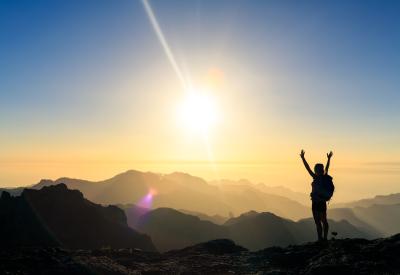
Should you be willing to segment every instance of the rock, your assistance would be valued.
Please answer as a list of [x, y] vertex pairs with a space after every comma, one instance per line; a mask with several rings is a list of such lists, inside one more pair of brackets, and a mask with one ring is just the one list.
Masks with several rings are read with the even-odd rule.
[[232, 240], [226, 239], [217, 239], [185, 248], [181, 250], [174, 250], [169, 252], [169, 254], [211, 254], [213, 255], [226, 254], [238, 253], [249, 250], [235, 244]]
[[154, 252], [147, 252], [135, 249], [107, 249], [85, 250], [71, 250], [56, 248], [30, 247], [17, 247], [0, 250], [0, 270], [6, 274], [34, 274], [39, 272], [43, 274], [201, 274], [399, 274], [400, 264], [396, 259], [400, 253], [400, 234], [386, 239], [367, 240], [357, 239], [334, 240], [323, 244], [311, 243], [283, 248], [279, 247], [273, 247], [255, 252], [251, 252], [226, 239], [216, 240], [195, 245], [184, 249], [167, 252], [162, 254]]

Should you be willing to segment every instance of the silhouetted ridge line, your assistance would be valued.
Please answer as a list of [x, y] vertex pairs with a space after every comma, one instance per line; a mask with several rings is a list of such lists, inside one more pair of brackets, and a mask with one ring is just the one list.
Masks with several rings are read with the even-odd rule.
[[52, 185], [39, 190], [25, 189], [20, 196], [14, 197], [2, 194], [0, 202], [0, 216], [2, 223], [0, 230], [0, 242], [9, 245], [32, 245], [51, 246], [58, 245], [69, 248], [84, 248], [88, 249], [106, 247], [122, 248], [129, 247], [151, 251], [155, 250], [150, 238], [128, 227], [124, 212], [116, 206], [101, 206], [86, 200], [81, 192], [77, 190], [69, 190], [65, 184]]
[[227, 217], [252, 210], [273, 212], [278, 215], [293, 219], [305, 218], [310, 215], [307, 207], [294, 200], [285, 197], [281, 195], [266, 193], [252, 184], [247, 186], [241, 185], [219, 184], [211, 184], [201, 178], [180, 172], [176, 172], [169, 174], [163, 174], [147, 172], [142, 172], [135, 170], [128, 170], [109, 179], [94, 182], [69, 178], [61, 178], [54, 181], [48, 180], [43, 180], [32, 188], [39, 189], [43, 187], [57, 184], [64, 183], [71, 189], [77, 189], [81, 191], [87, 199], [96, 203], [105, 204], [136, 204], [152, 190], [156, 193], [152, 200], [152, 208], [166, 207], [202, 213], [212, 216], [216, 215]]
[[[126, 210], [130, 226], [151, 236], [154, 243], [159, 251], [165, 251], [179, 249], [198, 243], [220, 238], [231, 239], [237, 244], [253, 251], [267, 247], [274, 246], [284, 246], [305, 243], [316, 239], [313, 231], [314, 223], [311, 218], [300, 220], [296, 222], [282, 218], [274, 214], [266, 212], [262, 213], [251, 211], [230, 219], [222, 225], [218, 225], [209, 221], [205, 221], [193, 215], [183, 213], [174, 209], [160, 208], [142, 213], [138, 215], [138, 211], [134, 211], [130, 209]], [[372, 237], [362, 230], [345, 221], [330, 221], [332, 226], [332, 230], [340, 234], [335, 238], [357, 237], [370, 238]]]

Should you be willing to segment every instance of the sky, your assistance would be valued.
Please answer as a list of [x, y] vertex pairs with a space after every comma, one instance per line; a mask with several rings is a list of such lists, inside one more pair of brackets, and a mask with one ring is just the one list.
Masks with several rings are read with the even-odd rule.
[[[342, 1], [168, 0], [147, 1], [162, 34], [161, 42], [143, 2], [138, 0], [16, 1], [0, 0], [0, 186], [23, 186], [33, 184], [44, 178], [55, 179], [64, 176], [97, 180], [104, 179], [129, 169], [159, 172], [184, 171], [210, 180], [220, 178], [238, 179], [243, 178], [272, 185], [283, 185], [297, 191], [308, 192], [310, 181], [299, 159], [299, 151], [304, 148], [310, 163], [325, 162], [327, 151], [334, 150], [331, 169], [337, 188], [337, 201], [400, 192], [400, 30], [400, 3], [396, 1]], [[192, 90], [207, 96], [207, 103], [199, 106], [201, 118], [193, 117], [192, 106], [185, 103]], [[198, 126], [211, 112], [212, 117], [200, 131]], [[189, 113], [179, 112], [185, 104]], [[183, 78], [190, 87], [182, 85]]]

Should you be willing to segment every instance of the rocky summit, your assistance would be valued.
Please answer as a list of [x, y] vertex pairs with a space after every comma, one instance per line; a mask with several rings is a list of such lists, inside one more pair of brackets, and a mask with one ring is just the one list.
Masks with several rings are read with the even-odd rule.
[[388, 238], [372, 240], [354, 239], [331, 240], [325, 243], [311, 243], [283, 248], [279, 247], [273, 247], [255, 252], [251, 252], [226, 239], [216, 240], [181, 249], [160, 254], [156, 252], [147, 252], [136, 249], [108, 249], [86, 250], [70, 250], [53, 247], [45, 248], [34, 247], [16, 248], [11, 248], [0, 250], [0, 269], [5, 274], [166, 274], [308, 274], [400, 274], [400, 263], [397, 259], [400, 254], [400, 234]]

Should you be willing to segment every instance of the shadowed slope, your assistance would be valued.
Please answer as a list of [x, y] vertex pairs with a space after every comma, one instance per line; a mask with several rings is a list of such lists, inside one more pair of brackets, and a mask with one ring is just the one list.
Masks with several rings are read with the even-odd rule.
[[223, 216], [217, 215], [212, 215], [212, 216], [202, 213], [194, 211], [190, 211], [182, 209], [178, 209], [178, 211], [179, 211], [186, 214], [196, 216], [200, 218], [200, 220], [209, 221], [213, 223], [221, 225], [221, 224], [225, 223], [228, 219], [228, 218]]
[[336, 220], [344, 219], [368, 232], [375, 237], [386, 237], [400, 232], [400, 222], [398, 218], [400, 215], [400, 204], [384, 204], [380, 205], [374, 205], [367, 207], [341, 208], [335, 208], [331, 210], [329, 216]]
[[[140, 248], [146, 250], [154, 250], [154, 247], [149, 237], [138, 233], [127, 226], [126, 219], [123, 211], [114, 206], [103, 207], [84, 199], [82, 193], [76, 190], [68, 190], [64, 184], [44, 188], [40, 190], [25, 189], [20, 197], [10, 197], [6, 198], [2, 197], [1, 204], [0, 213], [2, 217], [2, 231], [5, 228], [16, 228], [15, 232], [7, 232], [10, 234], [0, 234], [0, 237], [9, 239], [10, 243], [21, 238], [36, 239], [37, 242], [42, 242], [46, 244], [48, 238], [52, 238], [59, 244], [64, 247], [75, 248], [98, 248], [107, 246], [112, 247], [125, 247]], [[30, 232], [37, 232], [41, 227], [46, 229], [47, 235], [42, 234], [41, 238], [37, 238]], [[18, 221], [31, 220], [30, 224], [22, 223]], [[27, 233], [29, 237], [25, 237]]]
[[0, 218], [1, 222], [0, 231], [0, 242], [1, 246], [57, 246], [60, 244], [44, 224], [38, 218], [35, 211], [24, 197], [11, 197], [8, 192], [3, 192], [0, 198]]
[[[141, 216], [134, 228], [151, 236], [157, 248], [161, 251], [165, 251], [173, 249], [178, 249], [204, 241], [220, 238], [232, 239], [238, 244], [251, 250], [255, 250], [272, 246], [286, 246], [292, 244], [298, 244], [310, 241], [314, 241], [316, 237], [314, 221], [311, 219], [306, 219], [295, 222], [291, 220], [285, 219], [268, 212], [260, 213], [253, 211], [245, 213], [238, 217], [230, 219], [223, 225], [219, 225], [206, 221], [202, 221], [198, 217], [182, 213], [174, 209], [160, 208], [151, 211]], [[365, 237], [370, 238], [371, 236], [356, 227], [345, 221], [338, 222], [330, 220], [330, 224], [331, 230], [339, 233], [338, 238], [355, 237]]]
[[[312, 218], [304, 219], [297, 222], [282, 218], [271, 213], [259, 213], [253, 211], [229, 220], [224, 224], [228, 227], [230, 238], [238, 244], [243, 246], [251, 250], [256, 250], [272, 246], [284, 246], [308, 242], [316, 240], [315, 224]], [[334, 231], [339, 233], [338, 238], [358, 237], [365, 238], [371, 238], [371, 236], [346, 221], [337, 222], [329, 219], [330, 231]]]
[[178, 249], [197, 243], [219, 238], [223, 238], [227, 236], [227, 229], [208, 221], [204, 221], [195, 216], [184, 214], [171, 208], [159, 208], [148, 213], [142, 216], [138, 221], [136, 228], [140, 231], [150, 235], [156, 246], [160, 251], [164, 251], [172, 249]]

